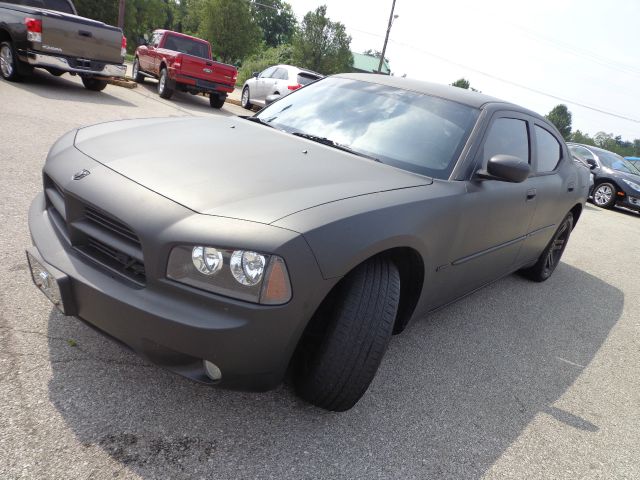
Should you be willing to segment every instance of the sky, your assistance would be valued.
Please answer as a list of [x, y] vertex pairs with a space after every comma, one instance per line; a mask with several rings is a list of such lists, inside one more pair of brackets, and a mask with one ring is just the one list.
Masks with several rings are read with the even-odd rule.
[[[544, 115], [559, 103], [566, 103], [573, 116], [573, 128], [592, 135], [600, 131], [621, 135], [625, 141], [640, 137], [640, 0], [538, 0], [531, 2], [512, 0], [396, 0], [395, 13], [399, 17], [393, 22], [386, 54], [394, 75], [447, 84], [463, 77], [471, 81], [471, 86], [485, 93], [520, 105]], [[351, 49], [358, 53], [370, 48], [381, 51], [393, 0], [288, 0], [300, 20], [309, 11], [326, 3], [330, 20], [343, 22], [352, 38]]]

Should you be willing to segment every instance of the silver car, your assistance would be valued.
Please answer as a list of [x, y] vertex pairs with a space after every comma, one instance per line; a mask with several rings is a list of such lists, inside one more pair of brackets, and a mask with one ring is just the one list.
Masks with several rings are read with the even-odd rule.
[[278, 98], [285, 96], [298, 89], [323, 77], [321, 74], [311, 71], [288, 65], [277, 65], [268, 68], [261, 72], [255, 72], [252, 78], [248, 79], [243, 86], [241, 101], [243, 107], [247, 109], [251, 109], [253, 105], [264, 106]]

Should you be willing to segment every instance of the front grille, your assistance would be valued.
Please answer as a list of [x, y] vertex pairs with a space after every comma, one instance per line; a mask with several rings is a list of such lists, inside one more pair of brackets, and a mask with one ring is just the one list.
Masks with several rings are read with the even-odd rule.
[[135, 232], [125, 223], [72, 195], [67, 193], [49, 177], [45, 176], [45, 189], [47, 210], [55, 226], [75, 249], [108, 270], [116, 273], [140, 286], [144, 286], [146, 282], [146, 276], [141, 242]]

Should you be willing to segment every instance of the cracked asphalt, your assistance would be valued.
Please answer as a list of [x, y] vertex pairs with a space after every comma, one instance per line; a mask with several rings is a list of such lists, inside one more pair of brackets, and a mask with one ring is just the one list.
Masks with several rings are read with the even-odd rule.
[[533, 284], [517, 276], [508, 277], [445, 309], [413, 323], [404, 334], [394, 337], [378, 374], [364, 399], [351, 411], [340, 414], [321, 411], [298, 400], [286, 384], [271, 392], [256, 394], [211, 389], [176, 376], [142, 360], [74, 318], [60, 316], [30, 282], [23, 248], [30, 244], [27, 222], [28, 204], [41, 187], [41, 168], [49, 146], [63, 133], [75, 127], [114, 119], [177, 115], [230, 115], [245, 112], [231, 104], [218, 113], [211, 110], [205, 98], [179, 94], [171, 102], [157, 98], [153, 83], [131, 90], [110, 86], [101, 94], [85, 91], [77, 79], [40, 74], [24, 84], [0, 83], [0, 479], [126, 478], [307, 479], [504, 479], [639, 479], [640, 470], [640, 215], [622, 211], [604, 211], [588, 205], [572, 236], [562, 262], [549, 282]]

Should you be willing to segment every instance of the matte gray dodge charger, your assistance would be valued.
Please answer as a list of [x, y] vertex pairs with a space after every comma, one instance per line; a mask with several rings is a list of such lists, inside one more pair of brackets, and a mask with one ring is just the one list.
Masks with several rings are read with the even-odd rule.
[[556, 267], [588, 196], [589, 172], [575, 165], [558, 131], [544, 117], [509, 103], [462, 89], [390, 77], [354, 74], [328, 77], [286, 96], [252, 117], [164, 118], [106, 123], [69, 132], [52, 147], [44, 167], [44, 192], [36, 197], [30, 209], [29, 224], [34, 245], [26, 250], [34, 281], [64, 314], [77, 316], [157, 364], [198, 381], [235, 388], [261, 390], [275, 387], [289, 370], [300, 396], [319, 407], [339, 411], [349, 409], [359, 400], [374, 377], [392, 335], [402, 331], [408, 322], [517, 270], [536, 281], [546, 280]]

